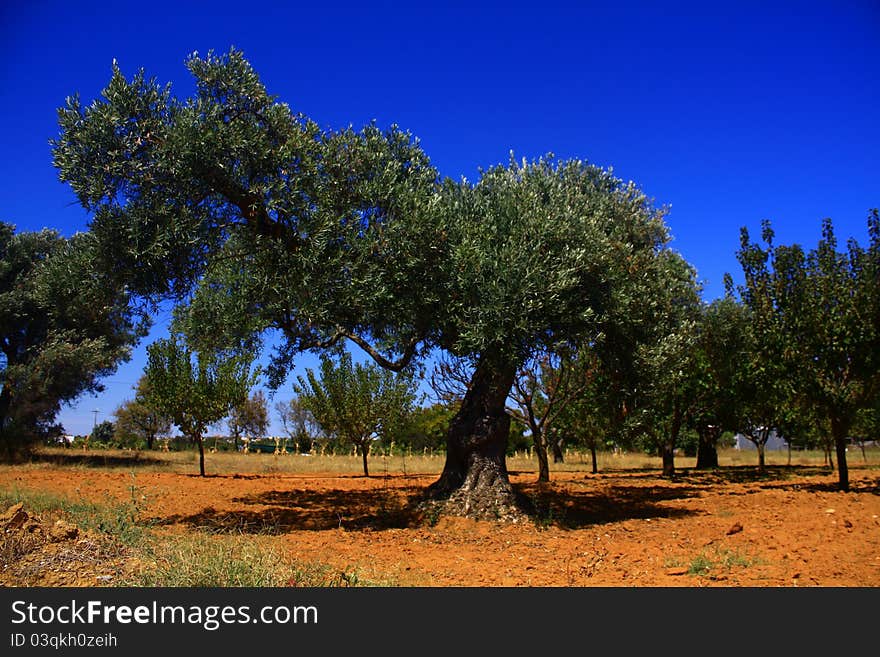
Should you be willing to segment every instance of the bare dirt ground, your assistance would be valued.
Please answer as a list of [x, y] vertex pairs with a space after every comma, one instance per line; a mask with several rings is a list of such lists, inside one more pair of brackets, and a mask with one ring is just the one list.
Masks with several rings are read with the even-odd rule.
[[[365, 580], [399, 586], [664, 587], [874, 587], [880, 585], [880, 469], [851, 465], [851, 492], [836, 491], [837, 476], [826, 468], [805, 466], [773, 466], [761, 477], [752, 466], [729, 467], [709, 472], [684, 471], [674, 480], [662, 479], [656, 469], [609, 471], [594, 475], [578, 471], [553, 473], [550, 485], [536, 486], [534, 472], [511, 472], [511, 478], [519, 493], [534, 506], [534, 514], [526, 521], [508, 524], [427, 515], [416, 507], [423, 490], [436, 479], [436, 474], [391, 474], [368, 477], [334, 473], [281, 473], [199, 476], [185, 473], [43, 464], [39, 467], [0, 467], [0, 489], [44, 492], [97, 502], [138, 498], [141, 519], [159, 531], [186, 532], [198, 530], [253, 535], [254, 540], [269, 541], [282, 556], [329, 565], [342, 572], [358, 572]], [[114, 562], [125, 557], [96, 550], [92, 536], [64, 536], [64, 526], [45, 528], [45, 547], [36, 553], [28, 586], [99, 586], [111, 583]], [[64, 549], [71, 560], [88, 553], [90, 561], [64, 569]], [[8, 575], [0, 575], [0, 586], [23, 585]]]

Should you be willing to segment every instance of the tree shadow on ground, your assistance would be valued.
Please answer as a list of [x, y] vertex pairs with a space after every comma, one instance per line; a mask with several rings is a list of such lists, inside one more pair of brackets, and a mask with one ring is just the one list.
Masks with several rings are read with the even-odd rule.
[[[320, 531], [338, 529], [357, 531], [373, 531], [431, 527], [439, 519], [422, 506], [426, 492], [423, 486], [405, 483], [405, 477], [392, 476], [393, 485], [369, 490], [274, 490], [232, 499], [234, 503], [254, 509], [222, 510], [207, 507], [196, 513], [187, 515], [180, 514], [152, 520], [152, 524], [165, 525], [180, 524], [210, 532], [278, 535], [294, 531]], [[654, 486], [634, 485], [618, 485], [599, 490], [589, 488], [579, 491], [538, 484], [520, 484], [514, 486], [522, 510], [539, 527], [557, 526], [568, 530], [633, 519], [670, 518], [693, 515], [699, 511], [661, 504], [698, 495], [701, 487], [662, 483]]]
[[424, 515], [418, 506], [423, 498], [423, 489], [419, 487], [398, 487], [391, 489], [357, 490], [278, 490], [232, 499], [236, 503], [249, 506], [270, 507], [252, 510], [220, 511], [208, 507], [193, 515], [175, 515], [163, 518], [152, 524], [166, 525], [181, 524], [216, 533], [282, 534], [292, 531], [318, 531], [335, 529], [354, 530], [381, 530], [406, 528], [422, 525]]
[[[760, 485], [760, 488], [765, 489], [782, 490], [799, 492], [820, 493], [838, 493], [842, 492], [837, 481], [807, 482], [781, 481], [783, 482], [772, 482]], [[851, 478], [847, 493], [880, 495], [880, 481], [876, 480], [859, 480]]]
[[[814, 492], [837, 491], [836, 481], [828, 481], [829, 468], [816, 466], [768, 466], [762, 474], [755, 466], [726, 466], [709, 470], [682, 469], [671, 479], [661, 479], [657, 471], [613, 474], [607, 476], [587, 474], [580, 480], [546, 484], [516, 483], [514, 487], [521, 510], [538, 526], [577, 529], [617, 522], [661, 518], [679, 518], [699, 514], [703, 511], [675, 504], [676, 500], [686, 500], [718, 487], [733, 486], [726, 494], [747, 495], [769, 488]], [[297, 488], [289, 490], [275, 490], [234, 498], [233, 502], [245, 508], [234, 510], [218, 510], [208, 506], [195, 514], [181, 514], [153, 520], [153, 524], [166, 525], [180, 524], [215, 533], [280, 534], [295, 531], [319, 531], [339, 529], [355, 531], [369, 531], [429, 527], [439, 519], [424, 507], [426, 488], [415, 481], [419, 475], [389, 475], [382, 485], [366, 490]], [[853, 479], [853, 491], [877, 494], [880, 481]], [[228, 475], [232, 479], [258, 477], [263, 475]], [[357, 476], [339, 475], [343, 480]], [[821, 481], [810, 480], [817, 476], [823, 477]]]
[[143, 452], [133, 451], [129, 454], [118, 454], [106, 455], [95, 452], [88, 452], [77, 450], [71, 450], [70, 452], [34, 453], [21, 460], [20, 463], [44, 463], [61, 466], [80, 466], [94, 468], [106, 468], [159, 467], [168, 467], [168, 463], [160, 459], [147, 455]]
[[674, 479], [690, 483], [717, 484], [742, 484], [786, 481], [798, 477], [810, 477], [827, 475], [833, 473], [828, 467], [818, 466], [805, 466], [767, 465], [762, 473], [756, 465], [736, 465], [703, 470], [689, 469], [681, 469]]
[[553, 526], [565, 529], [577, 529], [622, 521], [661, 518], [679, 518], [701, 513], [697, 510], [661, 504], [666, 502], [691, 498], [699, 495], [701, 487], [676, 485], [672, 481], [668, 485], [660, 484], [652, 486], [636, 485], [616, 485], [598, 490], [585, 483], [583, 491], [556, 488], [552, 484], [522, 484], [516, 488], [523, 509], [539, 527]]

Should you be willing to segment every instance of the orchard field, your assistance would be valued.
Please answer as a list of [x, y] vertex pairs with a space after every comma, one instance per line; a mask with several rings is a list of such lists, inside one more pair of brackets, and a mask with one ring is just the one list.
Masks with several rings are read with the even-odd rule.
[[0, 466], [0, 527], [0, 586], [420, 586], [791, 587], [872, 587], [880, 584], [880, 453], [850, 448], [850, 492], [839, 492], [836, 475], [817, 452], [768, 453], [767, 472], [757, 473], [755, 452], [722, 451], [718, 470], [696, 471], [692, 458], [676, 457], [677, 476], [663, 479], [659, 459], [640, 454], [601, 454], [598, 474], [591, 474], [588, 457], [570, 452], [564, 464], [552, 464], [550, 484], [537, 485], [535, 460], [522, 452], [508, 460], [512, 484], [530, 513], [518, 522], [495, 522], [436, 515], [418, 504], [425, 488], [436, 480], [444, 462], [441, 456], [372, 456], [368, 478], [361, 475], [360, 457], [217, 453], [207, 455], [207, 477], [197, 477], [196, 455], [191, 452], [136, 452], [101, 450], [43, 450], [29, 463]]

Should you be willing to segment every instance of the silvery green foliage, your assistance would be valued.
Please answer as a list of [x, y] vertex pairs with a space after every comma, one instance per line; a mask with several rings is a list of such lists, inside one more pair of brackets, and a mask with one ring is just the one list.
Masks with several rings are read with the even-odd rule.
[[535, 352], [609, 335], [626, 319], [613, 313], [638, 291], [667, 239], [663, 216], [633, 183], [616, 179], [611, 172], [581, 161], [514, 161], [482, 171], [478, 182], [442, 180], [415, 138], [397, 127], [326, 130], [271, 96], [241, 52], [233, 50], [223, 55], [192, 56], [187, 64], [197, 83], [193, 97], [180, 99], [141, 72], [128, 81], [116, 64], [102, 98], [87, 105], [72, 97], [59, 112], [60, 135], [53, 143], [54, 163], [92, 215], [91, 229], [102, 248], [104, 268], [124, 275], [133, 293], [155, 300], [167, 295], [191, 303], [186, 328], [192, 340], [204, 348], [253, 347], [271, 335], [275, 350], [270, 382], [278, 386], [301, 350], [338, 348], [345, 341], [354, 341], [383, 366], [398, 370], [437, 346], [457, 356], [472, 357], [491, 352], [503, 360], [519, 362]]
[[97, 393], [104, 389], [100, 379], [115, 372], [119, 363], [129, 359], [132, 347], [145, 333], [147, 321], [130, 306], [126, 291], [112, 279], [101, 275], [92, 265], [94, 242], [89, 234], [78, 234], [68, 240], [52, 230], [15, 233], [14, 226], [0, 222], [0, 436], [3, 448], [12, 448], [16, 444], [26, 444], [52, 430], [55, 418], [63, 404], [72, 402], [85, 393]]

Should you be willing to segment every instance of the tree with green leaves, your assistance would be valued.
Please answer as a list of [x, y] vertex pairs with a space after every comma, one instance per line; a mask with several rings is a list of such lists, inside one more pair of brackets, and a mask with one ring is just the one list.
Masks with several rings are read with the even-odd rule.
[[404, 425], [415, 405], [416, 397], [416, 382], [410, 373], [394, 373], [371, 363], [354, 363], [349, 353], [341, 353], [337, 360], [322, 357], [319, 374], [308, 368], [305, 376], [300, 376], [293, 386], [302, 406], [310, 412], [326, 433], [334, 435], [356, 447], [362, 458], [364, 476], [369, 477], [368, 458], [372, 443], [382, 437], [389, 438]]
[[150, 397], [149, 381], [145, 376], [141, 376], [135, 388], [135, 393], [133, 398], [122, 403], [114, 413], [115, 419], [116, 441], [123, 444], [145, 445], [148, 450], [152, 450], [156, 440], [170, 435], [172, 423], [170, 418], [162, 413], [151, 404]]
[[880, 213], [874, 209], [868, 216], [869, 244], [865, 247], [850, 239], [845, 252], [839, 251], [831, 219], [822, 222], [822, 236], [816, 248], [807, 253], [798, 245], [773, 247], [773, 231], [766, 221], [763, 233], [764, 247], [744, 241], [741, 256], [748, 280], [766, 280], [784, 350], [779, 355], [789, 368], [791, 389], [828, 423], [830, 438], [836, 452], [839, 487], [848, 491], [847, 440], [860, 415], [873, 406], [880, 389]]
[[577, 357], [572, 366], [581, 391], [564, 406], [555, 422], [556, 428], [568, 442], [588, 447], [591, 454], [591, 473], [598, 474], [598, 451], [607, 447], [612, 440], [619, 439], [626, 415], [627, 392], [619, 371], [613, 369], [603, 362], [595, 348], [583, 348], [578, 351]]
[[227, 420], [227, 425], [233, 438], [235, 448], [237, 451], [239, 441], [243, 436], [252, 439], [265, 436], [269, 425], [268, 407], [265, 395], [260, 389], [233, 407]]
[[748, 317], [745, 308], [729, 295], [701, 307], [696, 328], [697, 332], [691, 367], [693, 376], [692, 399], [687, 420], [688, 424], [697, 434], [697, 444], [696, 469], [718, 468], [718, 442], [723, 432], [736, 430], [736, 404], [734, 382], [740, 364], [746, 353], [749, 332]]
[[276, 401], [275, 408], [282, 426], [297, 452], [304, 454], [310, 453], [321, 430], [320, 426], [311, 412], [306, 407], [299, 397], [294, 397], [287, 401]]
[[114, 441], [114, 437], [116, 432], [114, 423], [108, 419], [95, 425], [89, 435], [88, 440], [88, 444], [103, 447], [107, 447], [113, 445]]
[[148, 347], [148, 360], [144, 375], [148, 384], [150, 404], [173, 421], [183, 436], [197, 446], [199, 455], [199, 474], [205, 477], [205, 461], [203, 439], [206, 428], [227, 416], [234, 407], [243, 403], [255, 382], [258, 371], [251, 372], [252, 358], [241, 354], [204, 353], [191, 350], [180, 336], [174, 335], [170, 338], [158, 340]]
[[666, 263], [658, 280], [660, 284], [651, 297], [643, 300], [645, 309], [653, 318], [633, 354], [636, 374], [631, 384], [626, 422], [627, 430], [646, 447], [661, 454], [664, 477], [675, 476], [674, 456], [680, 433], [686, 422], [694, 401], [694, 360], [700, 302], [698, 286], [693, 268], [675, 253], [668, 253], [664, 259]]
[[436, 402], [426, 406], [417, 406], [410, 414], [409, 419], [403, 431], [399, 442], [414, 451], [429, 450], [433, 452], [444, 448], [449, 425], [456, 412], [457, 408], [454, 404]]
[[218, 348], [257, 343], [266, 335], [280, 336], [269, 370], [271, 384], [279, 387], [303, 350], [325, 351], [352, 342], [384, 368], [400, 372], [437, 349], [472, 363], [472, 383], [448, 431], [445, 469], [428, 493], [447, 502], [448, 511], [497, 518], [516, 506], [504, 459], [511, 418], [504, 410], [516, 373], [531, 355], [586, 341], [627, 317], [612, 315], [613, 298], [633, 294], [634, 282], [651, 277], [655, 259], [669, 241], [663, 214], [633, 183], [621, 181], [609, 171], [579, 160], [557, 161], [552, 157], [488, 168], [477, 182], [442, 180], [415, 139], [395, 126], [329, 131], [272, 97], [241, 52], [233, 50], [223, 55], [193, 56], [186, 62], [195, 79], [195, 95], [181, 101], [141, 71], [128, 81], [116, 64], [102, 98], [86, 105], [74, 96], [59, 110], [60, 136], [53, 142], [54, 163], [92, 216], [90, 230], [102, 247], [102, 267], [125, 275], [132, 292], [147, 299], [191, 297], [197, 344]]
[[783, 289], [787, 283], [772, 263], [777, 255], [782, 258], [796, 257], [798, 247], [773, 249], [773, 232], [767, 220], [762, 225], [762, 239], [768, 245], [766, 249], [751, 241], [748, 231], [745, 227], [741, 229], [740, 250], [736, 253], [744, 274], [744, 283], [734, 288], [731, 276], [724, 277], [728, 295], [733, 297], [736, 292], [746, 312], [748, 331], [743, 335], [746, 340], [741, 359], [733, 381], [736, 406], [735, 430], [757, 447], [759, 472], [765, 471], [765, 446], [772, 433], [784, 424], [787, 412], [796, 402], [795, 398], [793, 361], [790, 357], [793, 336], [787, 331], [783, 318]]
[[[537, 356], [529, 360], [516, 376], [510, 396], [512, 403], [508, 405], [508, 412], [529, 430], [538, 463], [538, 482], [549, 482], [549, 450], [561, 451], [561, 443], [566, 433], [556, 430], [556, 422], [567, 406], [580, 396], [584, 390], [570, 355], [567, 354], [555, 360], [546, 355]], [[558, 456], [554, 456], [554, 462], [558, 462]]]
[[78, 234], [68, 240], [53, 230], [16, 233], [13, 225], [0, 222], [0, 452], [10, 455], [60, 431], [54, 421], [63, 404], [71, 403], [85, 393], [97, 394], [104, 389], [101, 379], [115, 372], [119, 363], [130, 359], [132, 346], [146, 333], [146, 319], [131, 307], [124, 289], [92, 265], [95, 241], [89, 234]]

